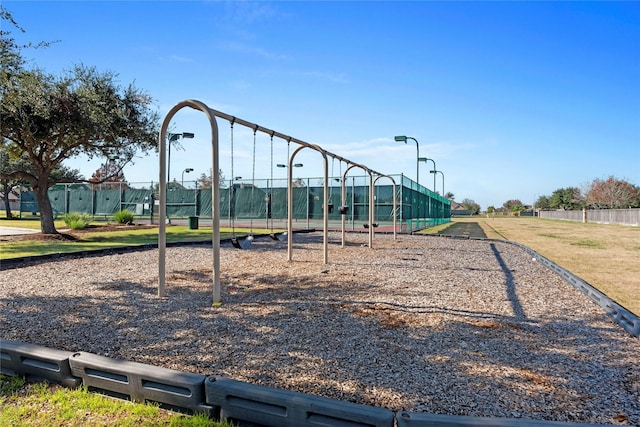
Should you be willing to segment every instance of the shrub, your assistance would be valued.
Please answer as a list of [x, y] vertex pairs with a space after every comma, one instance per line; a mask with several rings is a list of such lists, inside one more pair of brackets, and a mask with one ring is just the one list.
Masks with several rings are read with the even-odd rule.
[[114, 220], [116, 223], [123, 224], [133, 224], [134, 214], [129, 211], [125, 209], [118, 212], [114, 215]]
[[71, 229], [84, 229], [89, 225], [92, 220], [92, 218], [89, 214], [76, 212], [72, 212], [65, 214], [62, 218], [66, 225]]

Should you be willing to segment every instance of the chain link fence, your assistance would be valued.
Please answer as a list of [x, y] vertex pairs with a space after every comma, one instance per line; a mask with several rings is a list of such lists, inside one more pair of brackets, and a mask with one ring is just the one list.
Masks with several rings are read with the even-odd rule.
[[[400, 174], [393, 177], [397, 184], [395, 196], [391, 183], [376, 184], [374, 188], [374, 201], [369, 200], [369, 176], [346, 177], [345, 192], [346, 219], [351, 228], [359, 228], [369, 221], [369, 203], [375, 205], [373, 222], [379, 224], [392, 224], [394, 196], [397, 202], [396, 215], [402, 231], [409, 231], [450, 222], [450, 201]], [[98, 219], [109, 219], [117, 212], [125, 209], [135, 214], [138, 220], [147, 220], [152, 223], [157, 215], [157, 183], [57, 184], [48, 190], [53, 210], [57, 216], [72, 212], [88, 213]], [[225, 180], [220, 187], [220, 218], [231, 226], [238, 222], [252, 226], [270, 228], [283, 226], [287, 219], [287, 179], [267, 179], [245, 180]], [[193, 217], [211, 218], [212, 206], [212, 188], [201, 187], [197, 181], [167, 183], [167, 217], [174, 219]], [[301, 226], [316, 228], [322, 224], [323, 215], [324, 185], [322, 178], [299, 178], [294, 181], [293, 194], [293, 220]], [[344, 205], [341, 196], [342, 177], [331, 177], [328, 186], [329, 220], [331, 225], [336, 226], [342, 219], [339, 207]], [[40, 211], [34, 193], [26, 186], [21, 186], [17, 203], [12, 204], [12, 209], [21, 214], [25, 212], [35, 215]]]

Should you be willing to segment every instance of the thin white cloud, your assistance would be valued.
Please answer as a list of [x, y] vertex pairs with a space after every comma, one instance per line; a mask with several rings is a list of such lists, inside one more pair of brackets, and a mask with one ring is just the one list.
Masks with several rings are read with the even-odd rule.
[[[409, 148], [404, 144], [396, 142], [391, 138], [387, 137], [379, 137], [361, 141], [355, 141], [344, 144], [324, 144], [323, 148], [356, 162], [364, 163], [375, 169], [376, 167], [380, 168], [391, 159], [411, 159], [415, 162], [415, 153], [415, 143]], [[468, 142], [462, 143], [437, 142], [420, 144], [420, 156], [436, 160], [441, 159], [452, 158], [461, 153], [476, 150], [481, 144]], [[412, 150], [408, 155], [407, 150]]]
[[226, 42], [222, 42], [218, 45], [220, 49], [232, 52], [239, 53], [265, 58], [271, 60], [286, 60], [290, 58], [286, 55], [275, 53], [262, 48], [252, 46], [245, 43], [239, 42], [228, 41]]
[[242, 26], [249, 25], [273, 19], [279, 15], [278, 10], [271, 4], [263, 2], [243, 1], [232, 1], [225, 3], [224, 20], [226, 22], [230, 22], [236, 25]]
[[162, 55], [158, 55], [157, 58], [160, 62], [167, 63], [171, 62], [172, 63], [193, 63], [197, 62], [192, 58], [174, 54], [167, 56]]
[[178, 55], [172, 55], [168, 58], [173, 61], [175, 62], [186, 63], [193, 63], [194, 61], [192, 58], [180, 56]]

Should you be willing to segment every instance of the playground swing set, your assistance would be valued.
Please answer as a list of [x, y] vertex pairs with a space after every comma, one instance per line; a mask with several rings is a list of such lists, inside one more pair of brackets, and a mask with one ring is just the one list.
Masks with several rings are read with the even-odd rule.
[[[251, 245], [254, 239], [253, 232], [253, 218], [251, 218], [250, 229], [250, 234], [243, 238], [236, 237], [235, 216], [235, 212], [231, 215], [232, 225], [232, 235], [231, 242], [234, 247], [238, 249], [248, 249]], [[232, 183], [230, 191], [230, 199], [234, 201], [235, 189], [234, 160], [234, 128], [235, 118], [234, 116], [230, 122], [230, 142], [231, 164], [231, 169]], [[252, 182], [251, 209], [253, 213], [253, 190], [255, 187], [254, 183], [255, 177], [255, 154], [256, 136], [257, 128], [254, 128], [253, 147], [253, 169]]]
[[[256, 125], [253, 129], [252, 173], [251, 184], [250, 207], [250, 231], [248, 236], [239, 238], [236, 234], [235, 219], [235, 212], [231, 214], [232, 232], [231, 244], [238, 249], [248, 249], [254, 241], [253, 219], [254, 207], [255, 176], [256, 158], [256, 151], [258, 126]], [[234, 168], [234, 130], [235, 116], [230, 122], [230, 142], [231, 164], [231, 175], [235, 181]], [[283, 241], [287, 239], [287, 232], [282, 232], [278, 233], [274, 232], [273, 221], [270, 217], [270, 236], [273, 241]], [[271, 132], [270, 136], [271, 156], [271, 186], [273, 182], [273, 138], [275, 133]], [[232, 184], [230, 195], [231, 200], [234, 200], [235, 190], [235, 184]], [[272, 188], [270, 188], [266, 198], [271, 199]]]
[[[324, 159], [324, 196], [323, 259], [324, 264], [328, 264], [328, 222], [329, 206], [328, 171], [327, 156], [343, 161], [348, 165], [360, 167], [369, 174], [371, 183], [373, 175], [388, 177], [393, 181], [395, 195], [395, 182], [391, 177], [350, 161], [338, 155], [329, 152], [317, 145], [306, 142], [263, 127], [210, 108], [200, 101], [194, 100], [185, 100], [172, 107], [163, 120], [159, 135], [160, 158], [159, 201], [159, 234], [158, 241], [159, 257], [158, 274], [159, 278], [158, 289], [158, 297], [166, 296], [165, 258], [166, 254], [166, 221], [167, 191], [166, 172], [167, 167], [166, 156], [167, 129], [172, 118], [180, 109], [187, 107], [200, 111], [207, 116], [211, 129], [212, 171], [219, 171], [219, 154], [217, 117], [226, 120], [230, 123], [231, 162], [232, 178], [234, 171], [233, 135], [235, 123], [254, 129], [253, 148], [252, 193], [255, 188], [256, 135], [259, 131], [270, 135], [272, 148], [271, 155], [273, 161], [273, 140], [274, 136], [299, 145], [289, 159], [287, 208], [288, 212], [287, 234], [273, 232], [273, 220], [271, 224], [271, 237], [275, 240], [288, 240], [287, 260], [293, 261], [292, 220], [292, 167], [295, 156], [302, 148], [309, 148], [320, 153]], [[221, 304], [220, 283], [220, 210], [215, 208], [220, 205], [219, 174], [213, 174], [212, 197], [212, 222], [213, 232], [212, 236], [213, 258], [213, 305]], [[249, 235], [245, 237], [236, 236], [235, 215], [232, 215], [232, 245], [240, 250], [249, 248], [254, 239], [252, 220]], [[348, 209], [344, 200], [344, 175], [342, 181], [342, 204], [339, 209], [343, 220], [343, 246], [344, 244], [344, 218]], [[369, 231], [369, 247], [372, 247], [372, 225]], [[236, 185], [232, 184], [230, 191], [231, 198]], [[395, 197], [394, 199], [394, 239], [395, 235]], [[253, 193], [251, 197], [252, 211], [254, 198]], [[373, 199], [370, 184], [370, 200]], [[370, 214], [369, 226], [373, 216]]]
[[[272, 201], [273, 193], [274, 171], [273, 169], [274, 159], [273, 149], [274, 143], [274, 138], [275, 132], [272, 131], [270, 134], [270, 184], [268, 196], [269, 202], [268, 200], [269, 207]], [[273, 219], [271, 215], [269, 215], [268, 218], [270, 225], [270, 236], [272, 240], [277, 241], [283, 241], [287, 240], [288, 232], [282, 232], [278, 233], [274, 232]], [[288, 147], [290, 146], [290, 141], [287, 141]]]

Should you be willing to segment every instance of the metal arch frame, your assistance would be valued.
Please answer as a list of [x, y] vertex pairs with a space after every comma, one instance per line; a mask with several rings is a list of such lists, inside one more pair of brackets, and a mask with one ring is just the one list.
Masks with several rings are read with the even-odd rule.
[[312, 149], [321, 153], [323, 157], [324, 165], [324, 173], [323, 222], [323, 260], [324, 264], [328, 264], [328, 201], [327, 193], [328, 189], [328, 165], [327, 152], [318, 146], [313, 144], [305, 143], [296, 149], [291, 155], [288, 166], [288, 188], [287, 193], [288, 231], [287, 235], [288, 247], [288, 261], [293, 261], [293, 167], [295, 156], [302, 150], [306, 148]]
[[[369, 220], [368, 224], [369, 236], [369, 248], [373, 248], [373, 236], [375, 232], [372, 221], [373, 211], [371, 200], [373, 200], [373, 187], [374, 183], [373, 178], [374, 173], [379, 174], [364, 166], [350, 161], [346, 161], [349, 166], [345, 170], [342, 177], [341, 188], [341, 205], [346, 206], [346, 179], [348, 171], [355, 167], [361, 168], [362, 169], [369, 174], [370, 181], [369, 186]], [[346, 235], [345, 231], [346, 221], [345, 215], [342, 215], [342, 246], [346, 246]]]
[[[212, 171], [219, 171], [219, 162], [218, 147], [219, 135], [215, 111], [207, 107], [204, 103], [194, 100], [186, 100], [175, 105], [167, 114], [162, 124], [159, 136], [159, 170], [159, 236], [158, 240], [159, 258], [159, 272], [158, 297], [166, 297], [166, 268], [165, 264], [166, 254], [166, 148], [167, 129], [172, 118], [181, 108], [188, 107], [201, 111], [208, 117], [211, 127], [212, 159]], [[213, 304], [221, 303], [220, 280], [220, 234], [219, 225], [220, 219], [219, 204], [220, 200], [219, 187], [219, 173], [212, 173], [212, 219], [213, 275]]]
[[[392, 181], [393, 187], [393, 234], [394, 240], [397, 240], [397, 193], [396, 195], [397, 188], [395, 180], [391, 176], [383, 174], [379, 174], [374, 181], [374, 186], [379, 179], [384, 177], [388, 178]], [[375, 211], [375, 204], [374, 206], [374, 213]]]

